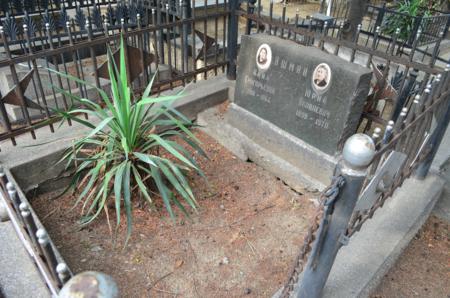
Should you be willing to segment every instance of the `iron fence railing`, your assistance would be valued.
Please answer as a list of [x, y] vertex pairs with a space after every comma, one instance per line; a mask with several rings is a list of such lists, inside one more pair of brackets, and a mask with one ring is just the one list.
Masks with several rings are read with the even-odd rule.
[[[346, 186], [359, 190], [346, 194], [345, 200], [355, 203], [351, 208], [346, 232], [335, 240], [336, 244], [330, 246], [330, 238], [338, 234], [328, 235], [326, 231], [335, 230], [332, 215], [322, 215], [322, 219], [315, 218], [311, 227], [316, 227], [308, 232], [283, 293], [282, 297], [293, 296], [295, 288], [306, 289], [316, 288], [307, 294], [300, 292], [299, 297], [319, 297], [337, 251], [384, 203], [404, 181], [414, 173], [420, 178], [424, 178], [427, 174], [435, 154], [450, 120], [450, 65], [444, 70], [436, 65], [440, 44], [445, 34], [433, 35], [434, 47], [427, 61], [417, 61], [414, 57], [422, 42], [420, 30], [411, 40], [409, 57], [396, 55], [404, 46], [404, 41], [400, 37], [400, 30], [395, 30], [387, 39], [379, 25], [370, 38], [364, 37], [362, 26], [358, 26], [358, 30], [351, 40], [344, 40], [343, 35], [344, 27], [342, 23], [322, 24], [311, 23], [306, 28], [283, 18], [273, 20], [271, 10], [267, 16], [258, 13], [260, 7], [248, 8], [235, 9], [235, 14], [248, 20], [245, 34], [259, 33], [263, 32], [304, 45], [315, 47], [353, 63], [360, 64], [373, 70], [372, 86], [357, 131], [371, 135], [374, 145], [375, 155], [368, 167], [367, 174], [362, 181], [358, 177], [361, 188], [351, 186], [355, 177], [347, 177]], [[306, 288], [300, 284], [296, 284], [301, 271], [305, 272], [303, 279], [308, 281]], [[315, 256], [320, 253], [320, 260], [311, 261], [307, 258], [310, 254]], [[348, 214], [348, 210], [339, 210], [348, 207], [341, 205], [335, 212]], [[325, 269], [316, 267], [326, 259]], [[325, 201], [323, 214], [331, 207]], [[230, 55], [229, 60], [231, 65], [235, 60]], [[445, 26], [445, 22], [437, 21], [440, 26]], [[336, 173], [342, 172], [342, 168], [337, 168]], [[230, 71], [234, 71], [234, 66], [230, 65]], [[331, 192], [329, 187], [326, 193]]]
[[[0, 32], [3, 51], [0, 57], [1, 94], [0, 113], [3, 129], [0, 140], [10, 139], [15, 145], [15, 136], [28, 131], [36, 138], [34, 130], [37, 126], [54, 122], [53, 108], [68, 109], [72, 102], [57, 90], [63, 89], [83, 97], [96, 97], [93, 88], [65, 80], [52, 74], [49, 69], [67, 72], [100, 88], [107, 88], [109, 83], [105, 68], [105, 53], [108, 46], [116, 53], [121, 34], [126, 42], [128, 69], [134, 92], [141, 92], [152, 75], [158, 70], [154, 90], [158, 92], [223, 72], [227, 65], [227, 77], [236, 79], [236, 60], [240, 35], [263, 32], [335, 55], [352, 63], [360, 64], [373, 70], [372, 86], [357, 131], [371, 135], [376, 153], [362, 179], [343, 174], [333, 181], [342, 181], [328, 189], [324, 196], [334, 202], [323, 202], [324, 210], [312, 226], [291, 275], [284, 294], [292, 294], [293, 285], [308, 260], [309, 252], [315, 257], [313, 265], [309, 260], [306, 272], [311, 272], [324, 259], [320, 253], [323, 243], [330, 243], [330, 236], [325, 233], [333, 223], [329, 204], [335, 203], [343, 193], [355, 203], [349, 213], [345, 232], [337, 244], [329, 250], [332, 256], [327, 255], [327, 266], [317, 288], [322, 287], [338, 249], [356, 232], [411, 174], [416, 173], [418, 177], [425, 177], [450, 120], [450, 80], [449, 69], [444, 70], [436, 65], [440, 44], [444, 37], [444, 20], [448, 20], [448, 15], [431, 17], [420, 21], [423, 30], [415, 30], [416, 34], [406, 42], [397, 28], [390, 34], [383, 30], [383, 19], [392, 12], [375, 13], [374, 17], [359, 26], [352, 38], [345, 37], [345, 20], [334, 19], [327, 21], [319, 18], [301, 19], [297, 12], [294, 18], [287, 18], [287, 5], [283, 6], [281, 18], [274, 17], [272, 2], [267, 13], [262, 12], [261, 1], [249, 1], [242, 4], [235, 0], [221, 2], [204, 0], [201, 7], [194, 2], [165, 2], [159, 0], [144, 2], [140, 1], [122, 2], [102, 8], [95, 4], [84, 8], [79, 5], [71, 16], [64, 7], [58, 9], [59, 13], [43, 12], [38, 20], [43, 26], [37, 26], [35, 19], [25, 12], [22, 16], [4, 15]], [[426, 61], [415, 59], [422, 43], [432, 40], [433, 47]], [[404, 50], [406, 44], [409, 48], [407, 56], [395, 55]], [[245, 28], [238, 27], [240, 19], [245, 21]], [[357, 180], [358, 187], [351, 184]]]
[[8, 217], [19, 239], [22, 243], [39, 271], [52, 297], [57, 297], [58, 292], [73, 274], [64, 261], [58, 250], [51, 240], [44, 227], [32, 209], [28, 201], [15, 182], [8, 170], [0, 168], [0, 207], [6, 209]]
[[108, 4], [103, 8], [98, 4], [83, 7], [79, 6], [71, 13], [63, 7], [56, 14], [46, 11], [36, 19], [25, 13], [23, 17], [9, 15], [3, 19], [0, 31], [0, 79], [3, 83], [0, 87], [0, 113], [2, 128], [0, 140], [10, 139], [15, 144], [15, 136], [28, 132], [35, 138], [35, 128], [48, 123], [53, 132], [52, 122], [59, 120], [53, 116], [54, 109], [69, 109], [72, 104], [70, 98], [60, 93], [58, 88], [85, 97], [96, 98], [96, 92], [88, 86], [62, 78], [49, 70], [68, 73], [97, 87], [108, 89], [109, 79], [106, 69], [106, 48], [110, 47], [117, 54], [120, 36], [123, 35], [127, 48], [127, 66], [134, 92], [139, 93], [145, 88], [150, 78], [157, 73], [153, 87], [156, 93], [223, 72], [227, 63], [226, 50], [228, 10], [217, 0], [213, 2], [205, 0], [200, 8], [194, 1], [192, 6], [186, 1], [177, 1], [165, 2], [158, 0], [154, 4], [138, 0], [118, 3], [114, 5]]
[[60, 11], [62, 8], [67, 9], [85, 8], [89, 9], [91, 7], [95, 4], [101, 6], [113, 4], [111, 5], [117, 4], [117, 0], [13, 0], [11, 1], [0, 1], [0, 17], [5, 17], [6, 15], [13, 16], [22, 16], [26, 13], [32, 15], [41, 15], [44, 11], [48, 11], [51, 13]]
[[430, 11], [430, 15], [421, 15], [415, 16], [399, 11], [394, 8], [387, 8], [385, 3], [380, 6], [368, 5], [365, 19], [363, 23], [362, 32], [373, 36], [377, 27], [381, 27], [380, 36], [386, 39], [392, 39], [396, 29], [400, 28], [401, 31], [398, 40], [403, 42], [405, 46], [411, 47], [412, 46], [419, 31], [421, 32], [419, 37], [418, 46], [421, 46], [433, 43], [437, 41], [441, 32], [447, 33], [450, 23], [450, 14], [437, 11]]

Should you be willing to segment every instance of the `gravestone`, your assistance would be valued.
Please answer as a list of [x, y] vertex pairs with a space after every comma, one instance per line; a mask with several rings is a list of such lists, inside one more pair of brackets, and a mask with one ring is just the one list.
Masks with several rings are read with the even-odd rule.
[[235, 89], [234, 103], [230, 108], [229, 122], [258, 144], [305, 171], [305, 175], [326, 185], [331, 177], [337, 157], [346, 139], [356, 132], [366, 98], [369, 92], [372, 73], [370, 69], [351, 63], [313, 47], [307, 47], [273, 36], [259, 34], [248, 36], [243, 36], [238, 61], [238, 71]]

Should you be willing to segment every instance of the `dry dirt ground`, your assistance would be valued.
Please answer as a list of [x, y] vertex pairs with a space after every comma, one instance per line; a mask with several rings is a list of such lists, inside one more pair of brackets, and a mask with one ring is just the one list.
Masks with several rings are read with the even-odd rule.
[[75, 198], [67, 196], [55, 199], [53, 193], [33, 198], [32, 204], [70, 267], [76, 273], [87, 270], [97, 270], [112, 275], [118, 283], [123, 297], [271, 297], [284, 283], [293, 260], [298, 251], [310, 219], [314, 213], [315, 207], [311, 201], [318, 193], [297, 193], [268, 172], [250, 162], [241, 161], [204, 133], [196, 132], [211, 160], [198, 159], [208, 179], [210, 187], [198, 176], [189, 177], [201, 207], [200, 212], [191, 216], [191, 221], [181, 216], [174, 224], [164, 211], [150, 212], [146, 206], [134, 208], [134, 231], [128, 247], [122, 251], [124, 226], [114, 249], [105, 218], [101, 218], [86, 228], [80, 230], [77, 224], [80, 208], [70, 210]]
[[450, 224], [432, 215], [428, 220], [406, 249], [393, 268], [386, 275], [371, 298], [418, 297], [425, 298], [450, 298]]

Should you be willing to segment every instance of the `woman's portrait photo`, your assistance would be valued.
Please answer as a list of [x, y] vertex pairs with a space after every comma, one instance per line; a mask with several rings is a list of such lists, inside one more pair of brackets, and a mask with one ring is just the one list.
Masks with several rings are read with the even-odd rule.
[[328, 87], [331, 80], [331, 70], [329, 66], [325, 63], [320, 63], [314, 70], [312, 78], [313, 87], [318, 91], [323, 91]]
[[258, 49], [256, 55], [256, 62], [259, 69], [264, 70], [268, 69], [270, 66], [272, 58], [272, 54], [270, 46], [266, 44], [262, 44]]

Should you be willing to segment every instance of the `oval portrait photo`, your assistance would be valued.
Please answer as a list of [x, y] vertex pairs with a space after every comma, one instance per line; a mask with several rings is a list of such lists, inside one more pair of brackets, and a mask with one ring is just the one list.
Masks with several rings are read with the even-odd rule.
[[317, 91], [322, 92], [326, 90], [330, 84], [331, 80], [331, 70], [328, 64], [324, 63], [320, 63], [322, 64], [317, 65], [313, 72], [312, 79], [312, 84], [313, 86]]
[[272, 52], [270, 46], [267, 44], [262, 44], [258, 49], [256, 55], [256, 63], [259, 69], [263, 70], [267, 70], [270, 66], [272, 58]]

